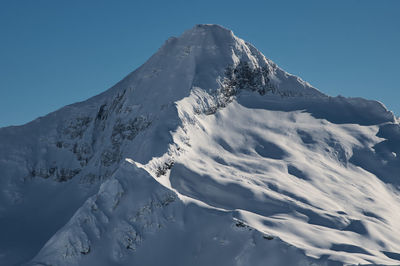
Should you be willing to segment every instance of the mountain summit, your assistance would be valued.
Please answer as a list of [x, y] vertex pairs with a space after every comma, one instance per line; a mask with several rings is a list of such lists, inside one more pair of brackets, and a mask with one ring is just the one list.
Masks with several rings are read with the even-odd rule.
[[[195, 27], [185, 32], [179, 38], [171, 37], [165, 43], [145, 64], [125, 78], [109, 91], [113, 93], [129, 88], [135, 88], [136, 92], [132, 96], [139, 102], [143, 104], [147, 99], [147, 95], [151, 95], [153, 104], [163, 104], [180, 99], [189, 95], [192, 87], [200, 87], [207, 91], [216, 90], [221, 87], [222, 78], [226, 77], [227, 67], [236, 67], [241, 71], [245, 67], [254, 72], [262, 69], [267, 70], [269, 79], [268, 90], [274, 89], [276, 93], [316, 96], [324, 95], [310, 85], [298, 78], [283, 71], [250, 44], [236, 37], [233, 32], [218, 25], [196, 25]], [[256, 79], [248, 82], [262, 82], [260, 74], [257, 81], [257, 76], [248, 77]], [[157, 97], [160, 93], [164, 97]]]
[[197, 25], [177, 38], [172, 37], [144, 64], [107, 91], [83, 102], [72, 104], [22, 126], [0, 128], [0, 265], [290, 265], [399, 265], [400, 261], [400, 176], [400, 126], [393, 114], [380, 103], [359, 98], [329, 97], [299, 78], [282, 70], [250, 44], [237, 37], [229, 30], [217, 25]]

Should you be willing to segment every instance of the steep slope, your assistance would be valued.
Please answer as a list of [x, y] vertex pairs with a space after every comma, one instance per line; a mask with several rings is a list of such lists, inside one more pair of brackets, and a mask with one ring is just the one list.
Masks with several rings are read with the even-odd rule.
[[0, 243], [0, 264], [11, 265], [30, 261], [29, 265], [124, 265], [131, 264], [158, 265], [162, 262], [169, 265], [264, 265], [269, 262], [275, 265], [385, 264], [395, 265], [400, 263], [399, 198], [399, 171], [400, 127], [393, 114], [378, 102], [340, 97], [328, 97], [300, 79], [283, 71], [251, 45], [233, 35], [231, 31], [216, 25], [198, 25], [178, 38], [171, 38], [145, 64], [107, 91], [84, 102], [68, 106], [23, 126], [0, 129], [0, 170], [1, 176]]
[[250, 265], [262, 265], [270, 261], [278, 261], [288, 266], [300, 262], [307, 263], [313, 260], [306, 257], [301, 251], [278, 240], [270, 239], [259, 232], [243, 225], [234, 220], [231, 212], [214, 210], [192, 203], [187, 204], [180, 200], [175, 193], [159, 184], [146, 172], [124, 162], [111, 179], [102, 184], [98, 194], [88, 199], [66, 226], [49, 241], [30, 265], [137, 265], [159, 265], [163, 264], [172, 265]]

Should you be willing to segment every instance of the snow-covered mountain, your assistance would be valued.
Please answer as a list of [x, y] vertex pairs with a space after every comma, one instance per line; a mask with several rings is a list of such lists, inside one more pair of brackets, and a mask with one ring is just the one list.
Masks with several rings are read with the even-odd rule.
[[176, 38], [171, 38], [143, 65], [107, 91], [86, 101], [70, 105], [22, 126], [0, 128], [0, 265], [244, 265], [400, 265], [400, 139], [400, 127], [398, 119], [380, 103], [359, 98], [329, 97], [302, 80], [282, 70], [250, 44], [238, 38], [229, 30], [217, 25], [198, 25]]

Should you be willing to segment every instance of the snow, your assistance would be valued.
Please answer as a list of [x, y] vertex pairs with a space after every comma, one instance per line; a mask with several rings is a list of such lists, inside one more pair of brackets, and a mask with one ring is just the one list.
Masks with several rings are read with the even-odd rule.
[[[234, 102], [212, 116], [197, 116], [196, 123], [186, 123], [184, 133], [190, 137], [190, 145], [181, 156], [175, 158], [175, 164], [169, 176], [171, 187], [180, 193], [225, 210], [239, 210], [239, 218], [260, 231], [275, 235], [288, 243], [303, 249], [312, 257], [319, 257], [329, 254], [333, 258], [340, 256], [340, 260], [349, 263], [366, 263], [370, 262], [386, 264], [394, 263], [379, 251], [389, 247], [393, 250], [399, 250], [399, 232], [396, 227], [399, 216], [399, 195], [372, 174], [357, 166], [349, 163], [354, 149], [361, 146], [371, 147], [383, 140], [376, 136], [378, 130], [378, 126], [363, 126], [356, 124], [335, 124], [325, 120], [313, 118], [310, 114], [300, 111], [286, 112], [257, 109], [249, 109]], [[338, 254], [349, 250], [353, 247], [361, 247], [365, 252], [349, 252], [345, 254]], [[177, 105], [188, 110], [186, 99]], [[337, 251], [328, 250], [336, 246]], [[184, 139], [181, 135], [174, 139]]]
[[[197, 25], [178, 37], [171, 38], [143, 65], [107, 91], [83, 102], [70, 105], [23, 126], [0, 129], [0, 264], [8, 265], [320, 265], [376, 264], [398, 265], [400, 253], [400, 199], [399, 186], [400, 158], [400, 126], [396, 117], [380, 103], [359, 98], [329, 97], [302, 80], [286, 72], [264, 56], [253, 46], [237, 37], [229, 30], [217, 25]], [[231, 77], [226, 75], [228, 66], [233, 70]]]

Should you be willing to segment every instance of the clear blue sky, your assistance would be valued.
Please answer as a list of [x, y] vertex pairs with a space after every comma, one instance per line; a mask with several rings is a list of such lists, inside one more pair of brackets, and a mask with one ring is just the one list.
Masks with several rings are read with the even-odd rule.
[[144, 62], [171, 36], [177, 36], [195, 24], [204, 23], [220, 24], [233, 30], [236, 35], [252, 43], [268, 57], [289, 72], [297, 75], [329, 95], [359, 96], [380, 101], [400, 116], [400, 0], [373, 1], [363, 0], [323, 1], [319, 0], [267, 1], [150, 1], [109, 1], [5, 0], [0, 0], [0, 126], [23, 124], [35, 118], [46, 114], [68, 104], [86, 99], [107, 89]]

